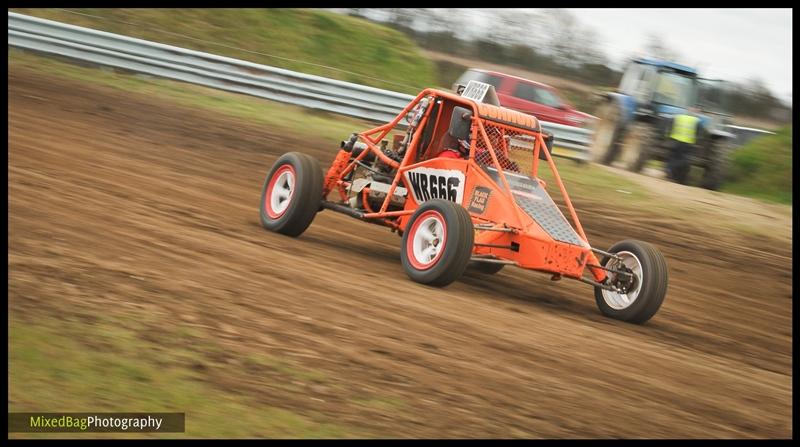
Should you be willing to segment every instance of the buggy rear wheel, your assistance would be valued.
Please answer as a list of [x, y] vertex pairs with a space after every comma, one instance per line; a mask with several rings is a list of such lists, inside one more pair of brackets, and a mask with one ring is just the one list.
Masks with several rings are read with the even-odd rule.
[[464, 272], [470, 260], [474, 244], [474, 233], [473, 226], [469, 213], [458, 204], [442, 199], [433, 199], [425, 202], [417, 209], [410, 219], [403, 234], [401, 250], [401, 262], [408, 276], [414, 281], [432, 286], [443, 287], [458, 279]]
[[668, 279], [666, 262], [662, 254], [651, 244], [634, 240], [627, 240], [616, 243], [608, 251], [619, 256], [619, 260], [606, 256], [602, 261], [602, 265], [608, 268], [628, 272], [630, 276], [616, 274], [609, 272], [609, 282], [625, 290], [625, 292], [616, 292], [596, 287], [594, 292], [598, 307], [603, 314], [609, 317], [637, 324], [641, 324], [649, 320], [658, 310], [662, 304], [666, 294]]
[[318, 163], [313, 157], [297, 152], [291, 152], [283, 155], [276, 161], [266, 178], [262, 190], [260, 208], [260, 218], [262, 226], [266, 229], [290, 236], [295, 237], [303, 233], [311, 223], [319, 210], [322, 198], [323, 182], [323, 175]]

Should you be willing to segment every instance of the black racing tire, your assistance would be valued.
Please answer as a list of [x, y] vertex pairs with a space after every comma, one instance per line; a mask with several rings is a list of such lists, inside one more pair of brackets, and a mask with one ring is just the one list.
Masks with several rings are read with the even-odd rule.
[[482, 262], [478, 261], [473, 261], [468, 264], [467, 271], [471, 273], [476, 273], [488, 275], [493, 275], [498, 273], [504, 268], [505, 264], [499, 263]]
[[[291, 152], [283, 155], [275, 162], [267, 176], [262, 187], [260, 207], [260, 219], [262, 226], [266, 229], [292, 237], [297, 237], [307, 229], [320, 209], [323, 187], [323, 175], [317, 160], [307, 154], [296, 152]], [[286, 193], [282, 195], [276, 188], [279, 188]]]
[[[437, 287], [444, 287], [461, 277], [465, 271], [470, 260], [474, 245], [474, 228], [469, 214], [461, 205], [442, 199], [432, 199], [423, 203], [415, 212], [410, 219], [403, 234], [401, 249], [401, 263], [408, 276], [413, 280], [419, 283]], [[430, 234], [430, 238], [426, 238], [425, 233]]]
[[[631, 267], [637, 277], [636, 294], [632, 299], [627, 294], [623, 295], [596, 287], [594, 292], [597, 305], [602, 314], [608, 317], [636, 324], [643, 324], [654, 316], [661, 306], [666, 295], [668, 284], [668, 274], [666, 260], [657, 248], [648, 243], [635, 240], [624, 240], [613, 245], [608, 251], [623, 257], [625, 265]], [[613, 265], [612, 258], [605, 255], [601, 262], [603, 266]]]

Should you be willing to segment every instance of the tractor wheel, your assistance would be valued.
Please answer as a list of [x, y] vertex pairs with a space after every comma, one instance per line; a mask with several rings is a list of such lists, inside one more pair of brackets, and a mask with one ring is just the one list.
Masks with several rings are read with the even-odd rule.
[[718, 190], [725, 179], [730, 155], [733, 151], [733, 143], [728, 139], [723, 139], [711, 142], [707, 153], [700, 186], [703, 188], [711, 190]]
[[632, 172], [640, 173], [647, 161], [651, 158], [654, 147], [656, 132], [652, 125], [642, 122], [637, 122], [629, 125], [621, 143], [622, 161], [626, 169]]
[[595, 127], [592, 149], [592, 160], [607, 165], [611, 165], [615, 160], [618, 154], [618, 142], [620, 131], [619, 123], [621, 119], [621, 115], [618, 106], [612, 101], [606, 101], [600, 107], [598, 114], [599, 119]]
[[606, 316], [632, 323], [641, 324], [649, 320], [658, 310], [662, 304], [667, 291], [668, 275], [666, 262], [659, 250], [649, 243], [633, 240], [626, 240], [617, 243], [607, 251], [620, 257], [620, 260], [606, 256], [602, 261], [602, 265], [610, 269], [623, 270], [631, 275], [624, 276], [609, 272], [609, 279], [610, 283], [625, 289], [625, 292], [615, 292], [598, 287], [594, 290], [597, 305], [601, 312]]
[[319, 210], [322, 199], [323, 181], [323, 175], [317, 160], [305, 154], [296, 152], [291, 152], [283, 155], [275, 163], [267, 176], [262, 189], [260, 208], [260, 218], [262, 226], [266, 229], [293, 237], [297, 237], [305, 231], [311, 223]]
[[674, 167], [671, 173], [671, 179], [676, 182], [685, 186], [688, 182], [689, 176], [691, 169], [691, 164], [687, 161], [682, 164]]
[[403, 234], [401, 250], [401, 262], [410, 279], [420, 283], [440, 287], [446, 286], [461, 277], [470, 261], [474, 244], [474, 231], [472, 221], [468, 212], [457, 203], [441, 199], [432, 199], [423, 203], [415, 212], [410, 219]]

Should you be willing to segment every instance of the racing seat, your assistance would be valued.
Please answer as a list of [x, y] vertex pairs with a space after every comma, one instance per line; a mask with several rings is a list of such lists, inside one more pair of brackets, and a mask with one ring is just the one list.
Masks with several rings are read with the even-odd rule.
[[451, 117], [450, 124], [447, 132], [442, 139], [442, 149], [437, 156], [447, 151], [458, 153], [461, 158], [467, 158], [469, 149], [472, 119], [472, 112], [467, 108], [456, 106], [453, 110]]

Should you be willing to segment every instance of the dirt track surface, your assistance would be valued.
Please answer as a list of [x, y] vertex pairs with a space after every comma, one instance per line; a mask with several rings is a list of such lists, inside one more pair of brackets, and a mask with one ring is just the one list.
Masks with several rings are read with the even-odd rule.
[[[25, 317], [54, 316], [92, 323], [91, 315], [111, 309], [138, 315], [156, 315], [201, 331], [227, 349], [202, 369], [211, 383], [228, 393], [246, 394], [264, 403], [300, 413], [317, 412], [336, 422], [392, 437], [791, 437], [791, 247], [782, 241], [705, 233], [702, 226], [647, 214], [645, 209], [624, 219], [604, 217], [604, 204], [574, 198], [592, 243], [604, 249], [620, 239], [635, 238], [655, 243], [667, 257], [671, 284], [663, 308], [646, 326], [634, 326], [601, 317], [589, 286], [571, 281], [550, 282], [547, 276], [510, 268], [493, 277], [467, 277], [442, 290], [412, 283], [399, 263], [399, 237], [385, 230], [325, 210], [298, 240], [263, 231], [258, 222], [258, 202], [263, 176], [280, 153], [295, 149], [314, 155], [325, 165], [334, 155], [337, 142], [311, 141], [208, 113], [182, 108], [148, 97], [71, 82], [10, 67], [9, 75], [9, 311]], [[327, 382], [296, 392], [275, 385], [263, 371], [244, 369], [240, 360], [247, 352], [260, 352], [326, 373]], [[382, 394], [402, 400], [402, 409], [367, 408], [353, 404], [353, 396]], [[159, 326], [142, 335], [158, 341]]]

